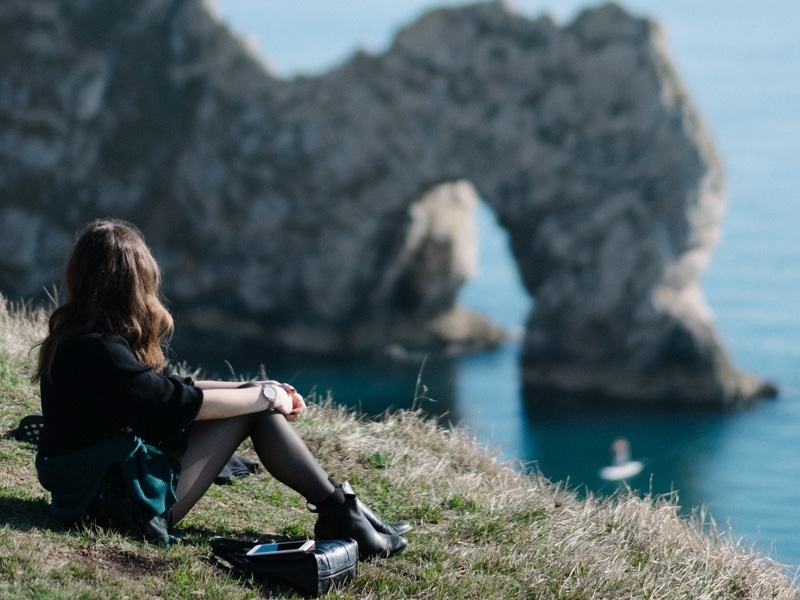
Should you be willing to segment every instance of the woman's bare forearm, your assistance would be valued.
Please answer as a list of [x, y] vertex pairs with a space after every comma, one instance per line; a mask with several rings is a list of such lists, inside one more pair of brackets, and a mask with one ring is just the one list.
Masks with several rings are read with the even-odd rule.
[[246, 387], [214, 387], [203, 390], [203, 402], [197, 416], [198, 420], [224, 419], [271, 409], [282, 414], [292, 421], [296, 419], [305, 409], [305, 403], [302, 397], [294, 391], [290, 392], [285, 389], [283, 384], [267, 382], [273, 389], [274, 394], [269, 401], [262, 392], [262, 385], [254, 385]]
[[267, 399], [263, 396], [259, 387], [238, 388], [232, 387], [211, 387], [203, 390], [203, 402], [197, 416], [197, 420], [208, 420], [228, 418], [262, 411], [268, 408]]

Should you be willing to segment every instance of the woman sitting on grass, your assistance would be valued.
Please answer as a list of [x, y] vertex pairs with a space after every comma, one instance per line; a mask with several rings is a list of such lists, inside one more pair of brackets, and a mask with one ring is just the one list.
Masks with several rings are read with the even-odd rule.
[[273, 381], [243, 384], [215, 381], [194, 381], [163, 372], [165, 360], [162, 344], [173, 332], [173, 319], [160, 300], [160, 271], [140, 232], [133, 225], [115, 220], [98, 220], [87, 225], [72, 249], [65, 270], [66, 301], [50, 316], [48, 336], [40, 343], [38, 367], [33, 379], [40, 382], [44, 424], [35, 461], [40, 482], [52, 494], [51, 511], [56, 518], [69, 523], [92, 523], [137, 533], [163, 545], [171, 543], [170, 528], [185, 516], [206, 491], [242, 441], [249, 437], [263, 465], [274, 477], [302, 495], [318, 514], [314, 529], [316, 539], [356, 539], [361, 557], [389, 556], [406, 548], [407, 522], [384, 523], [356, 498], [348, 484], [338, 485], [324, 471], [291, 425], [305, 410], [304, 398], [290, 385]]

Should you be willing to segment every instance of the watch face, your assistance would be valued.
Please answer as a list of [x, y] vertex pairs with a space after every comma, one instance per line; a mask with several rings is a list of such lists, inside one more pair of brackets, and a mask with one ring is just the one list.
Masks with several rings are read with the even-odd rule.
[[267, 399], [274, 400], [277, 398], [277, 390], [271, 385], [263, 385], [262, 388], [262, 393]]

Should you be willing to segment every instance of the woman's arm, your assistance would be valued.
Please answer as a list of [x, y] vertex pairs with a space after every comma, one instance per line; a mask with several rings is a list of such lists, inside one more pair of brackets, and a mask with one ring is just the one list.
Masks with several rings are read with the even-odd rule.
[[[203, 390], [203, 402], [197, 416], [197, 420], [207, 420], [228, 418], [268, 410], [268, 402], [261, 391], [261, 385], [256, 386], [243, 388], [235, 387], [213, 387]], [[296, 392], [289, 392], [278, 384], [272, 384], [277, 393], [273, 409], [282, 414], [290, 421], [294, 421], [305, 409], [305, 403], [302, 397]]]

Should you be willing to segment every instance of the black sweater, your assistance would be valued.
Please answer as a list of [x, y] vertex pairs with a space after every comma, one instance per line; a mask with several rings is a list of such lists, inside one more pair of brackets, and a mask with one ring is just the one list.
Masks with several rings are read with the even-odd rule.
[[57, 349], [50, 379], [42, 378], [41, 397], [44, 425], [39, 444], [39, 455], [54, 457], [66, 454], [104, 440], [127, 428], [146, 442], [173, 451], [184, 441], [189, 426], [195, 419], [203, 400], [203, 391], [192, 384], [191, 380], [159, 373], [137, 361], [125, 339], [117, 335], [93, 333], [62, 340]]

